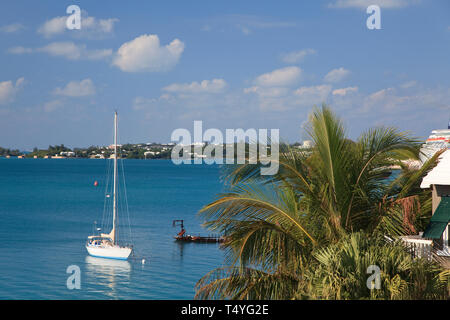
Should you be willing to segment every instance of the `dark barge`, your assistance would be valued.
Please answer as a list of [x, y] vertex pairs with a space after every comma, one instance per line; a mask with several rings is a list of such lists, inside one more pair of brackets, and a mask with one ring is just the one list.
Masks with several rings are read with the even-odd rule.
[[176, 241], [192, 242], [211, 243], [221, 243], [225, 241], [224, 237], [212, 236], [195, 236], [187, 234], [186, 235], [186, 231], [184, 228], [184, 220], [173, 220], [173, 227], [174, 227], [179, 223], [181, 228], [180, 232], [175, 236], [174, 237]]

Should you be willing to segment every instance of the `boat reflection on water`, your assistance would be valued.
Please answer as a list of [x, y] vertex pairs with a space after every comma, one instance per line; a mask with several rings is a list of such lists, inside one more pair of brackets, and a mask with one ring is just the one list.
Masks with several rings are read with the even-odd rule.
[[127, 287], [130, 282], [131, 264], [125, 260], [119, 260], [100, 258], [90, 256], [86, 256], [85, 263], [86, 261], [86, 278], [90, 280], [93, 285], [102, 287], [101, 292], [106, 295], [112, 298], [117, 298], [117, 286], [123, 287]]

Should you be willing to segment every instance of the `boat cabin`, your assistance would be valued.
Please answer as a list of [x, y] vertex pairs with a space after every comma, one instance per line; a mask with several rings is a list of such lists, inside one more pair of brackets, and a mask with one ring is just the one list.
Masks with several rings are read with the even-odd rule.
[[90, 246], [95, 246], [93, 247], [99, 246], [97, 247], [112, 246], [113, 244], [112, 239], [108, 237], [96, 236], [89, 236], [88, 238], [87, 245]]

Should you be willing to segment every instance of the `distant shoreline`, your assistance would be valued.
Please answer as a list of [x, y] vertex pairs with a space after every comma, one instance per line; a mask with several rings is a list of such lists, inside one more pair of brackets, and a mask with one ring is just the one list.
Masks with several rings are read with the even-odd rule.
[[[40, 160], [38, 159], [45, 160], [112, 160], [112, 158], [93, 158], [73, 157], [57, 157], [47, 158], [37, 157], [39, 158], [25, 157], [12, 156], [10, 157], [0, 156], [0, 159], [15, 160], [27, 160], [25, 159], [32, 160]], [[149, 158], [145, 159], [141, 158], [117, 158], [120, 160], [166, 160], [171, 161], [171, 159], [169, 158]]]

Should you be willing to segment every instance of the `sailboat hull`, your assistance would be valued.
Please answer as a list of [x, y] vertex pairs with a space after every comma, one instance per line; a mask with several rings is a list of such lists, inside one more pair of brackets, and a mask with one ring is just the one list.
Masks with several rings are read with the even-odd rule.
[[111, 259], [123, 260], [127, 260], [129, 256], [131, 253], [132, 249], [127, 247], [122, 247], [116, 246], [110, 247], [88, 246], [86, 246], [87, 252], [88, 250], [89, 255], [96, 257]]

